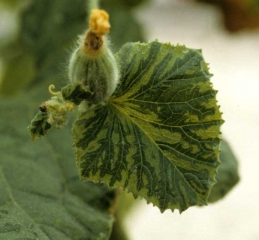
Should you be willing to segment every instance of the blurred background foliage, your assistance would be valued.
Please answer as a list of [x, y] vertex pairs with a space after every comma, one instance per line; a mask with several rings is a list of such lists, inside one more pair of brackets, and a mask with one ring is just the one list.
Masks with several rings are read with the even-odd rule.
[[[47, 91], [47, 87], [50, 82], [54, 82], [60, 86], [64, 85], [67, 81], [67, 76], [66, 68], [69, 54], [75, 45], [76, 40], [76, 36], [84, 32], [87, 26], [86, 0], [74, 0], [72, 5], [70, 0], [0, 0], [0, 94], [1, 102], [9, 101], [13, 101], [17, 95], [21, 97], [27, 95], [27, 91], [30, 90], [30, 97], [39, 103], [48, 97]], [[139, 1], [139, 0], [106, 0], [100, 1], [101, 8], [106, 9], [110, 15], [111, 27], [110, 38], [114, 52], [117, 52], [124, 43], [131, 41], [145, 41], [144, 30], [139, 21], [135, 16], [134, 10], [141, 4], [148, 4], [148, 0]], [[224, 13], [226, 27], [231, 31], [235, 31], [246, 28], [254, 28], [259, 26], [259, 3], [255, 0], [244, 1], [218, 0], [198, 0], [200, 1], [213, 3], [222, 8]], [[222, 144], [222, 151], [220, 154], [221, 164], [217, 178], [218, 182], [213, 188], [208, 202], [214, 202], [225, 196], [239, 180], [237, 161], [228, 144], [224, 141]], [[129, 197], [125, 193], [121, 193], [123, 197], [115, 214], [116, 218], [113, 234], [111, 239], [127, 239], [125, 233], [123, 233], [122, 220], [130, 207], [133, 203], [133, 198]], [[2, 113], [1, 121], [8, 121]], [[15, 134], [11, 137], [16, 138]]]
[[[76, 36], [83, 33], [87, 27], [86, 16], [86, 0], [77, 0], [73, 2], [73, 7], [71, 7], [71, 1], [33, 1], [29, 0], [19, 1], [15, 1], [1, 0], [0, 4], [1, 18], [2, 24], [0, 42], [0, 52], [1, 66], [0, 94], [3, 96], [13, 95], [29, 86], [32, 81], [36, 81], [42, 79], [42, 75], [46, 68], [53, 66], [62, 67], [58, 59], [62, 59], [63, 64], [65, 69], [68, 54], [75, 45], [76, 40]], [[129, 41], [144, 41], [143, 31], [139, 23], [131, 9], [142, 1], [101, 1], [101, 7], [105, 9], [109, 12], [112, 29], [111, 30], [110, 37], [114, 51], [119, 50], [120, 46]], [[15, 73], [13, 70], [15, 66], [21, 66], [15, 69]]]
[[224, 22], [226, 29], [230, 31], [230, 32], [234, 32], [246, 29], [258, 29], [259, 25], [259, 1], [257, 0], [198, 0], [199, 2], [203, 2], [213, 4], [221, 9], [223, 16]]

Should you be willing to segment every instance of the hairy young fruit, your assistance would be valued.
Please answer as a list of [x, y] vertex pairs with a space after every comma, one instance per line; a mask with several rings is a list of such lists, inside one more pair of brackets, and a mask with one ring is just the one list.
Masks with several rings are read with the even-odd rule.
[[96, 104], [107, 100], [114, 92], [118, 83], [119, 75], [118, 68], [114, 56], [109, 47], [109, 42], [104, 35], [109, 32], [110, 26], [108, 19], [108, 14], [102, 10], [94, 9], [91, 14], [89, 24], [89, 28], [84, 35], [79, 37], [78, 45], [71, 57], [69, 65], [69, 78], [71, 83], [82, 82], [85, 86], [89, 87], [89, 90], [93, 93], [90, 99], [86, 99], [87, 102]]

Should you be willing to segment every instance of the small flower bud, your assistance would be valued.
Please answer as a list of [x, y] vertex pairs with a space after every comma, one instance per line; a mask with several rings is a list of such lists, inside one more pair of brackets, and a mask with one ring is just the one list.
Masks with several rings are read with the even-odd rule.
[[103, 36], [109, 32], [110, 27], [108, 14], [104, 10], [94, 9], [91, 14], [89, 24], [89, 28], [84, 35], [79, 38], [78, 45], [71, 57], [69, 65], [69, 78], [71, 83], [82, 82], [84, 86], [89, 87], [89, 91], [93, 93], [89, 98], [85, 99], [87, 102], [96, 104], [107, 100], [114, 92], [118, 83], [119, 77], [118, 68], [114, 56], [109, 47], [109, 42], [105, 36]]

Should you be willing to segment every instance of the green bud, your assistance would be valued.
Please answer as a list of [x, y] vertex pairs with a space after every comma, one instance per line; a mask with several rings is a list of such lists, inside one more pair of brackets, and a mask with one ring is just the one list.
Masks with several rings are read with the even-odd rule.
[[114, 56], [109, 47], [109, 43], [107, 39], [104, 35], [109, 31], [108, 14], [101, 10], [94, 10], [90, 18], [90, 28], [85, 35], [79, 38], [78, 45], [71, 57], [69, 65], [69, 78], [71, 83], [80, 82], [85, 86], [89, 88], [89, 90], [93, 94], [85, 100], [89, 103], [97, 104], [108, 100], [108, 98], [112, 95], [116, 88], [118, 83], [119, 77], [118, 67]]

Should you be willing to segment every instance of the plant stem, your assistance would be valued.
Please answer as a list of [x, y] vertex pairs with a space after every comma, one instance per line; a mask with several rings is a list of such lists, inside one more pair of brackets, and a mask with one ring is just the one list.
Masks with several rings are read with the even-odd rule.
[[87, 10], [87, 15], [90, 16], [91, 10], [94, 9], [98, 9], [99, 7], [99, 0], [87, 0], [87, 7], [86, 12]]

